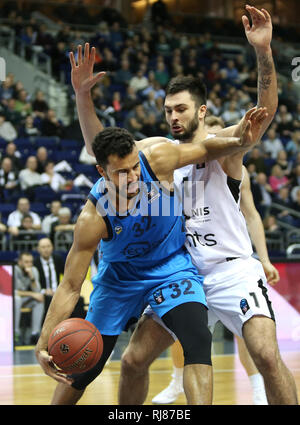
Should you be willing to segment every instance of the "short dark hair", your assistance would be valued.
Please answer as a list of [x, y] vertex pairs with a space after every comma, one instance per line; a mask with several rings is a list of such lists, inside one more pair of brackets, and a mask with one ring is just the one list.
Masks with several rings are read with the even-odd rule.
[[23, 256], [29, 256], [33, 257], [32, 253], [28, 251], [24, 251], [20, 252], [18, 256], [18, 260], [21, 260]]
[[121, 158], [123, 158], [132, 152], [135, 144], [133, 137], [126, 129], [117, 127], [108, 127], [104, 129], [104, 130], [97, 134], [92, 144], [92, 148], [98, 165], [99, 164], [105, 169], [108, 163], [108, 159], [109, 155], [117, 154]]
[[166, 90], [166, 96], [176, 94], [183, 91], [188, 91], [191, 95], [198, 108], [202, 105], [206, 105], [207, 99], [207, 89], [205, 85], [202, 80], [198, 77], [188, 76], [178, 76], [171, 79], [168, 84]]

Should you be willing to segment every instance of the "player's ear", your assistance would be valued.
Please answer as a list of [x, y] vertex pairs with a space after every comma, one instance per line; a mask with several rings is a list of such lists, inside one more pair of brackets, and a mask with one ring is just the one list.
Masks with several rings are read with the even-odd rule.
[[106, 175], [105, 169], [99, 165], [96, 165], [97, 170], [101, 176], [105, 177]]
[[206, 113], [207, 110], [207, 106], [205, 105], [201, 105], [199, 108], [198, 115], [199, 121], [202, 120], [204, 120]]

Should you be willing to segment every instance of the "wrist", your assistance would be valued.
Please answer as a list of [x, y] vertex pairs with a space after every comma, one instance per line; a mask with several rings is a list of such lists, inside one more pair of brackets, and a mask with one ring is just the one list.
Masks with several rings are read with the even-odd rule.
[[255, 50], [257, 55], [260, 54], [264, 54], [264, 55], [268, 54], [272, 56], [272, 52], [271, 45], [267, 45], [269, 46], [254, 47]]
[[261, 261], [262, 264], [270, 263], [270, 260], [267, 258], [263, 258], [259, 260]]
[[88, 90], [84, 91], [76, 91], [75, 94], [76, 100], [78, 101], [82, 100], [91, 99], [92, 95], [91, 97], [91, 90]]

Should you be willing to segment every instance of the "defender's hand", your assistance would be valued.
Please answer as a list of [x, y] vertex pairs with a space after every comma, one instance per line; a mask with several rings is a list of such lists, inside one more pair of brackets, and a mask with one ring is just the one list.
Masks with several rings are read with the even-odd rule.
[[242, 15], [242, 20], [247, 38], [249, 43], [256, 49], [267, 49], [270, 47], [272, 36], [272, 23], [270, 14], [264, 9], [258, 10], [257, 8], [247, 5], [246, 4], [246, 9], [249, 13], [251, 17], [252, 23], [251, 27], [247, 15]]

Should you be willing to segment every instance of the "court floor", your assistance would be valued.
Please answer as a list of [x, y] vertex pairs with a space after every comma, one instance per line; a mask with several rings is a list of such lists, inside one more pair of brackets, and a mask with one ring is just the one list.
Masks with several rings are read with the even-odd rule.
[[[33, 347], [23, 347], [27, 349], [20, 349], [6, 358], [0, 366], [0, 405], [49, 405], [56, 382], [44, 374], [40, 367], [36, 362]], [[222, 338], [213, 341], [214, 390], [213, 405], [252, 405], [250, 382], [239, 360], [236, 349], [235, 341]], [[78, 404], [83, 405], [117, 405], [118, 386], [120, 371], [120, 354], [126, 344], [127, 335], [119, 340], [111, 362], [104, 369], [102, 374], [88, 388]], [[151, 367], [149, 391], [145, 404], [150, 405], [153, 397], [168, 385], [171, 377], [172, 363], [168, 350], [163, 356], [156, 360]], [[280, 343], [281, 356], [295, 378], [300, 400], [300, 342], [290, 341]], [[179, 405], [187, 404], [183, 393], [174, 404]]]

